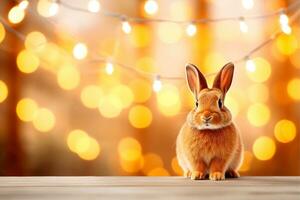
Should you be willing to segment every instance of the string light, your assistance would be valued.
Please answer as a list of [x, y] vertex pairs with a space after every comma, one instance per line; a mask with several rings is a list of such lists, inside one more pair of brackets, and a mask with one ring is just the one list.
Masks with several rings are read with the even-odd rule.
[[252, 9], [254, 5], [254, 1], [252, 0], [242, 0], [242, 4], [244, 8], [248, 10]]
[[144, 5], [144, 9], [146, 13], [150, 15], [155, 15], [153, 14], [157, 13], [158, 9], [158, 5], [156, 1], [154, 0], [147, 0]]
[[157, 92], [159, 92], [161, 90], [162, 86], [161, 79], [160, 81], [160, 76], [158, 75], [154, 77], [156, 78], [155, 79], [153, 83], [153, 87], [152, 85], [154, 91]]
[[18, 6], [22, 9], [24, 10], [28, 7], [29, 3], [28, 0], [24, 0], [20, 2]]
[[279, 22], [282, 32], [284, 32], [286, 34], [291, 34], [292, 30], [290, 26], [289, 25], [289, 19], [287, 15], [286, 15], [284, 11], [282, 11], [279, 17]]
[[246, 67], [247, 71], [252, 72], [254, 72], [256, 70], [256, 66], [254, 62], [254, 61], [249, 58], [247, 58], [246, 61]]
[[124, 20], [122, 22], [122, 29], [124, 33], [129, 34], [131, 32], [132, 28], [128, 21]]
[[87, 56], [88, 50], [86, 44], [82, 43], [78, 43], [74, 46], [73, 50], [73, 54], [74, 58], [79, 59], [77, 60], [81, 60], [83, 59]]
[[49, 12], [50, 16], [54, 16], [58, 13], [59, 9], [59, 6], [57, 2], [56, 1], [52, 1], [54, 2], [51, 2], [51, 4], [49, 8]]
[[195, 24], [194, 23], [190, 23], [186, 28], [186, 34], [189, 36], [194, 36], [196, 34], [197, 30], [197, 28]]
[[248, 31], [248, 26], [245, 21], [244, 17], [240, 17], [239, 22], [240, 31], [243, 33], [247, 33]]
[[111, 62], [107, 62], [106, 65], [105, 70], [107, 74], [111, 75], [114, 71], [114, 67], [112, 63]]
[[11, 23], [16, 24], [20, 23], [24, 18], [25, 17], [25, 13], [23, 9], [18, 6], [14, 6], [13, 9], [12, 7], [8, 14], [8, 19]]
[[95, 13], [99, 12], [99, 11], [101, 7], [101, 6], [98, 0], [89, 0], [88, 5], [88, 10], [93, 13]]

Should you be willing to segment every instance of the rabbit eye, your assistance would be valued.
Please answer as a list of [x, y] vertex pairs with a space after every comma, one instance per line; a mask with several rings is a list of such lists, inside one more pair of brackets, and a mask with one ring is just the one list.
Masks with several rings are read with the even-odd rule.
[[218, 105], [220, 109], [222, 108], [223, 104], [221, 99], [218, 100]]
[[197, 108], [199, 104], [197, 100], [196, 102], [196, 106]]

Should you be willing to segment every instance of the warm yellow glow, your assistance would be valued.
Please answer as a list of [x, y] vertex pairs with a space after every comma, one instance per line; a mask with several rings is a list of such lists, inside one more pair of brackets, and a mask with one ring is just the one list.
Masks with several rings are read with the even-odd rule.
[[161, 90], [162, 86], [161, 80], [160, 80], [159, 76], [157, 76], [154, 81], [152, 87], [155, 92], [159, 92]]
[[239, 22], [240, 31], [243, 33], [247, 33], [248, 31], [248, 26], [243, 18], [241, 18]]
[[296, 136], [296, 128], [295, 124], [292, 121], [284, 119], [277, 122], [274, 128], [274, 133], [275, 137], [279, 142], [286, 143], [293, 141]]
[[168, 44], [172, 44], [178, 42], [179, 40], [182, 36], [182, 30], [180, 26], [180, 25], [173, 23], [167, 22], [163, 22], [165, 23], [160, 23], [158, 26], [158, 36], [161, 41]]
[[250, 123], [254, 126], [255, 126], [259, 127], [264, 125], [269, 121], [270, 117], [270, 111], [267, 105], [266, 105], [262, 103], [254, 103], [256, 104], [252, 104], [248, 109], [247, 113], [247, 117]]
[[152, 90], [151, 86], [149, 82], [143, 79], [135, 79], [129, 83], [129, 87], [130, 87], [134, 95], [134, 102], [138, 103], [142, 103], [147, 101], [151, 96], [152, 92]]
[[146, 13], [150, 15], [155, 15], [153, 14], [157, 13], [158, 9], [158, 5], [156, 1], [154, 0], [147, 0], [144, 5], [144, 9]]
[[287, 88], [288, 95], [293, 99], [299, 101], [300, 99], [300, 78], [293, 78], [295, 79], [291, 79], [288, 83]]
[[40, 15], [44, 17], [50, 17], [54, 16], [58, 13], [59, 9], [59, 5], [54, 1], [44, 0], [39, 0], [37, 6], [37, 10]]
[[132, 103], [134, 99], [134, 97], [133, 93], [129, 87], [125, 85], [116, 85], [111, 91], [111, 93], [117, 95], [119, 98], [121, 102], [122, 106], [123, 109], [128, 108]]
[[25, 17], [25, 13], [23, 9], [22, 10], [19, 6], [15, 6], [12, 8], [11, 9], [8, 14], [8, 19], [11, 23], [16, 24], [20, 23], [24, 18]]
[[254, 71], [247, 71], [247, 74], [250, 79], [255, 82], [262, 83], [260, 82], [264, 82], [270, 77], [271, 73], [271, 66], [269, 62], [265, 59], [260, 57], [257, 57], [253, 59], [254, 64], [255, 62], [255, 66], [256, 66]]
[[142, 24], [138, 24], [134, 26], [132, 30], [132, 34], [130, 34], [129, 40], [130, 38], [130, 43], [135, 47], [136, 47], [140, 48], [145, 47], [149, 45], [151, 41], [151, 36], [152, 36], [147, 25]]
[[33, 120], [33, 124], [36, 129], [41, 132], [47, 132], [54, 128], [55, 122], [55, 117], [53, 113], [49, 110], [45, 108], [40, 108], [42, 109], [39, 109], [35, 112]]
[[0, 81], [0, 103], [2, 103], [7, 98], [8, 94], [8, 89], [6, 84], [1, 79]]
[[253, 154], [249, 151], [244, 151], [243, 156], [243, 162], [240, 168], [239, 167], [239, 171], [244, 172], [249, 171], [251, 164], [251, 163], [253, 159]]
[[[74, 129], [76, 130], [72, 130], [68, 135], [67, 140], [67, 144], [69, 148], [72, 152], [77, 153], [78, 151], [78, 147], [82, 146], [83, 145], [79, 143], [81, 142], [82, 143], [81, 141], [85, 141], [87, 140], [85, 139], [89, 137], [87, 133], [85, 131], [78, 129]], [[79, 144], [81, 145], [78, 145]]]
[[137, 105], [137, 106], [132, 107], [129, 112], [129, 116], [128, 116], [130, 124], [134, 127], [137, 128], [145, 128], [149, 126], [151, 124], [152, 120], [152, 114], [151, 110], [146, 107], [141, 105]]
[[66, 62], [63, 64], [62, 63], [62, 59], [66, 58], [65, 57], [62, 52], [62, 51], [59, 46], [54, 43], [46, 43], [39, 53], [41, 60], [43, 60], [43, 64], [42, 67], [53, 72], [57, 72], [62, 66], [62, 64], [64, 68], [65, 65], [73, 65], [69, 63], [72, 61]]
[[93, 85], [88, 85], [82, 89], [80, 97], [83, 104], [85, 106], [88, 108], [98, 108], [99, 103], [101, 98], [103, 95], [103, 93], [99, 86]]
[[163, 161], [160, 156], [154, 153], [148, 153], [143, 156], [144, 164], [142, 170], [142, 171], [146, 176], [152, 169], [157, 168], [162, 168], [163, 166]]
[[108, 118], [112, 118], [116, 117], [121, 113], [123, 105], [122, 106], [122, 102], [118, 96], [114, 94], [110, 94], [106, 96], [104, 96], [102, 97], [99, 102], [98, 109], [102, 116]]
[[132, 28], [128, 21], [123, 21], [122, 24], [122, 29], [124, 33], [129, 34], [132, 30]]
[[6, 34], [5, 29], [2, 23], [0, 21], [0, 44], [4, 39]]
[[242, 4], [244, 8], [248, 10], [252, 9], [254, 5], [254, 1], [252, 0], [242, 0]]
[[69, 90], [75, 89], [79, 84], [80, 80], [80, 74], [77, 68], [70, 66], [65, 66], [60, 69], [59, 70], [57, 74], [57, 81], [59, 85], [62, 89]]
[[258, 102], [266, 102], [268, 100], [269, 96], [269, 91], [268, 87], [264, 84], [263, 84], [257, 83], [259, 84], [252, 84], [248, 89], [248, 96], [251, 102], [255, 103]]
[[274, 155], [276, 151], [276, 146], [274, 140], [266, 136], [260, 136], [260, 137], [256, 139], [253, 145], [252, 149], [255, 157], [260, 160], [270, 160]]
[[80, 158], [84, 159], [85, 160], [95, 160], [98, 156], [99, 155], [101, 150], [100, 146], [97, 141], [97, 140], [94, 139], [89, 137], [88, 140], [89, 140], [88, 147], [83, 151], [79, 151], [77, 152]]
[[126, 172], [130, 173], [134, 173], [140, 171], [143, 167], [144, 163], [143, 161], [143, 157], [138, 158], [140, 159], [134, 160], [125, 160], [121, 159], [120, 162], [122, 169]]
[[246, 61], [246, 67], [247, 71], [251, 72], [255, 72], [256, 68], [256, 66], [253, 60], [249, 59]]
[[148, 176], [170, 176], [169, 172], [165, 169], [160, 167], [156, 168], [155, 168], [150, 171], [147, 175]]
[[287, 15], [285, 13], [281, 13], [279, 17], [279, 22], [281, 25], [285, 25], [289, 23], [289, 19]]
[[197, 28], [195, 24], [192, 23], [190, 24], [186, 27], [186, 34], [189, 36], [194, 36], [196, 34], [197, 30]]
[[232, 96], [233, 95], [227, 94], [225, 100], [225, 106], [229, 108], [227, 109], [229, 109], [231, 113], [233, 118], [237, 116], [239, 112], [239, 105], [238, 101]]
[[174, 0], [168, 4], [168, 13], [170, 13], [170, 17], [175, 20], [179, 20], [180, 21], [185, 20], [187, 21], [195, 17], [195, 13], [196, 15], [195, 10], [193, 6], [194, 5], [187, 1], [178, 0]]
[[119, 156], [120, 156], [122, 160], [129, 161], [139, 160], [142, 154], [142, 148], [139, 142], [135, 139], [131, 137], [126, 137], [122, 139], [121, 139], [118, 145], [118, 150]]
[[21, 9], [25, 10], [28, 6], [29, 4], [28, 0], [25, 0], [21, 1], [18, 5]]
[[99, 12], [99, 11], [101, 8], [101, 6], [98, 0], [89, 0], [88, 5], [88, 9], [90, 12], [95, 13]]
[[180, 110], [181, 108], [181, 104], [178, 88], [173, 85], [168, 84], [164, 84], [162, 87], [162, 88], [157, 94], [157, 98], [158, 108], [163, 115], [168, 116], [173, 116], [177, 114]]
[[106, 62], [105, 70], [107, 74], [111, 75], [113, 73], [114, 69], [114, 67], [112, 63], [108, 62], [107, 64]]
[[36, 31], [32, 31], [34, 32], [30, 32], [26, 37], [25, 41], [25, 45], [26, 49], [36, 52], [40, 52], [45, 46], [47, 42], [47, 40], [43, 33]]
[[284, 54], [285, 55], [290, 55], [294, 53], [297, 49], [299, 46], [299, 41], [297, 40], [297, 36], [296, 36], [293, 34], [289, 35], [285, 35], [283, 34], [279, 36], [278, 37], [276, 40], [276, 46], [280, 53]]
[[88, 50], [86, 44], [82, 43], [78, 43], [74, 46], [73, 50], [73, 54], [74, 58], [79, 59], [77, 60], [81, 60], [85, 58], [86, 58], [87, 54], [88, 54]]
[[17, 116], [23, 121], [28, 122], [33, 120], [36, 112], [38, 110], [38, 106], [36, 102], [32, 99], [28, 98], [23, 98], [17, 103], [16, 110]]
[[[203, 64], [204, 73], [212, 73], [216, 72], [216, 68], [218, 68], [222, 66], [226, 63], [226, 60], [223, 54], [216, 52], [209, 52], [205, 58], [204, 59], [204, 66]], [[211, 84], [212, 79], [208, 79], [208, 83]]]
[[148, 72], [152, 72], [153, 73], [156, 69], [155, 65], [155, 61], [152, 57], [144, 56], [146, 57], [142, 57], [137, 60], [136, 65], [138, 69]]
[[182, 174], [183, 176], [183, 172], [181, 168], [178, 163], [178, 161], [176, 157], [174, 157], [171, 162], [171, 165], [172, 169], [176, 174], [181, 176]]
[[40, 64], [40, 62], [39, 57], [35, 55], [32, 51], [28, 50], [23, 50], [18, 54], [17, 59], [17, 65], [19, 70], [24, 73], [32, 73], [37, 70]]
[[281, 25], [281, 28], [282, 32], [288, 35], [290, 35], [292, 32], [292, 30], [290, 26], [288, 25], [290, 24], [284, 24], [286, 25]]

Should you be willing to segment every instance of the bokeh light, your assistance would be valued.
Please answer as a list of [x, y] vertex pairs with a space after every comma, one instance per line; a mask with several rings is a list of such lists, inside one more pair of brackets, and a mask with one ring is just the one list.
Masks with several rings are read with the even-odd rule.
[[121, 159], [120, 162], [122, 169], [126, 172], [131, 173], [135, 173], [139, 171], [143, 168], [144, 162], [143, 158], [141, 157], [137, 158], [139, 159], [133, 160], [125, 160]]
[[179, 165], [177, 158], [178, 157], [173, 157], [172, 162], [171, 160], [171, 165], [172, 169], [176, 175], [181, 175], [179, 176], [183, 175], [183, 172], [180, 166]]
[[99, 12], [99, 11], [101, 7], [101, 6], [98, 0], [89, 0], [88, 5], [88, 10], [93, 13], [95, 13]]
[[85, 87], [84, 87], [81, 92], [80, 98], [84, 106], [86, 106], [88, 108], [98, 108], [99, 103], [102, 96], [103, 96], [103, 92], [99, 86], [93, 85], [89, 85]]
[[77, 60], [81, 60], [84, 59], [87, 55], [88, 54], [88, 50], [86, 44], [82, 43], [78, 43], [74, 46], [73, 50], [73, 54], [74, 58], [79, 59]]
[[120, 84], [112, 88], [111, 93], [117, 96], [121, 102], [122, 106], [123, 109], [128, 108], [132, 103], [134, 99], [134, 95], [132, 91], [127, 85]]
[[55, 124], [55, 117], [53, 113], [49, 110], [45, 108], [40, 108], [35, 112], [33, 120], [33, 124], [36, 130], [40, 131], [41, 132], [48, 132], [53, 129], [53, 128]]
[[149, 27], [146, 26], [141, 24], [138, 24], [133, 27], [132, 32], [130, 35], [130, 42], [134, 47], [141, 48], [148, 46], [150, 44], [152, 37], [151, 39], [151, 34], [149, 30]]
[[8, 19], [11, 23], [16, 24], [20, 23], [24, 18], [25, 17], [25, 13], [23, 9], [18, 6], [14, 6], [13, 9], [12, 7], [8, 14]]
[[80, 158], [84, 159], [85, 160], [95, 160], [98, 156], [99, 155], [101, 150], [100, 146], [97, 141], [97, 140], [94, 139], [89, 137], [88, 140], [89, 140], [88, 147], [83, 151], [77, 152]]
[[287, 91], [289, 96], [293, 99], [299, 101], [300, 99], [300, 80], [299, 78], [295, 78], [293, 79], [292, 79], [288, 82], [287, 87]]
[[250, 123], [254, 126], [259, 127], [264, 125], [269, 121], [270, 117], [270, 110], [267, 105], [266, 105], [262, 103], [253, 103], [248, 109], [247, 113], [247, 117]]
[[0, 44], [5, 38], [6, 32], [4, 27], [2, 23], [0, 21]]
[[248, 10], [252, 9], [254, 5], [254, 1], [252, 0], [242, 0], [242, 4], [244, 8]]
[[285, 55], [290, 55], [294, 53], [297, 49], [299, 47], [299, 43], [296, 36], [292, 34], [288, 35], [282, 34], [276, 40], [276, 47], [278, 48], [279, 52]]
[[194, 36], [196, 34], [197, 30], [197, 28], [195, 24], [189, 24], [186, 28], [186, 34], [189, 36]]
[[22, 0], [18, 5], [21, 9], [25, 10], [27, 8], [29, 4], [28, 0]]
[[254, 62], [256, 67], [255, 70], [251, 71], [247, 71], [247, 74], [250, 79], [255, 82], [261, 83], [264, 82], [270, 77], [271, 73], [271, 66], [269, 62], [265, 59], [261, 57], [257, 57], [253, 59], [253, 63]]
[[68, 66], [64, 66], [60, 69], [59, 70], [57, 74], [57, 81], [60, 87], [65, 90], [70, 90], [74, 89], [79, 85], [80, 79], [80, 74], [77, 68], [76, 68], [72, 66], [66, 65]]
[[43, 0], [39, 0], [37, 6], [37, 10], [40, 15], [44, 17], [50, 17], [54, 16], [58, 13], [59, 9], [59, 5], [55, 1]]
[[130, 87], [134, 95], [134, 102], [139, 103], [143, 103], [147, 101], [151, 96], [152, 92], [152, 90], [151, 86], [149, 82], [143, 79], [134, 79], [129, 83], [129, 87]]
[[179, 40], [182, 36], [182, 30], [180, 26], [180, 25], [174, 23], [166, 22], [158, 25], [158, 36], [161, 41], [167, 44], [172, 44], [178, 42]]
[[25, 39], [25, 45], [26, 49], [36, 52], [40, 52], [45, 46], [47, 42], [47, 40], [43, 33], [37, 31], [33, 31], [28, 34]]
[[131, 125], [136, 128], [145, 128], [149, 126], [151, 124], [152, 120], [152, 113], [150, 109], [144, 106], [140, 105], [136, 105], [130, 109], [128, 118]]
[[32, 73], [37, 70], [40, 64], [40, 62], [39, 57], [32, 52], [33, 51], [27, 50], [23, 50], [18, 54], [17, 59], [17, 65], [19, 70], [24, 73]]
[[276, 146], [274, 141], [270, 137], [264, 136], [260, 136], [260, 137], [256, 139], [253, 145], [252, 149], [255, 157], [260, 160], [270, 160], [274, 155], [276, 151]]
[[296, 128], [295, 124], [291, 121], [286, 119], [281, 119], [283, 120], [278, 121], [275, 126], [274, 129], [274, 133], [275, 137], [279, 142], [286, 143], [293, 141], [296, 136]]
[[84, 131], [79, 129], [74, 129], [76, 130], [73, 130], [68, 134], [67, 139], [67, 144], [69, 148], [72, 152], [77, 153], [78, 149], [78, 142], [79, 144], [82, 140], [85, 141], [86, 141], [85, 138], [88, 138], [88, 134]]
[[267, 86], [265, 84], [257, 83], [258, 84], [253, 84], [247, 89], [248, 93], [249, 100], [254, 103], [259, 102], [266, 102], [268, 100], [269, 96], [269, 90]]
[[123, 21], [122, 24], [122, 28], [123, 32], [127, 34], [131, 33], [132, 29], [132, 28], [128, 21]]
[[153, 14], [157, 13], [158, 9], [158, 5], [156, 1], [154, 0], [147, 0], [144, 5], [145, 12], [150, 15], [155, 15]]
[[233, 118], [234, 118], [238, 115], [239, 111], [240, 107], [239, 109], [239, 104], [237, 100], [233, 96], [228, 94], [227, 96], [226, 94], [225, 103], [226, 107], [228, 107], [228, 109], [229, 109], [231, 113]]
[[158, 168], [162, 168], [163, 166], [163, 162], [162, 158], [158, 155], [154, 153], [148, 153], [144, 155], [143, 156], [144, 164], [142, 170], [143, 174], [146, 175], [153, 169]]
[[18, 116], [20, 120], [27, 122], [32, 121], [34, 118], [35, 114], [38, 109], [38, 105], [37, 104], [33, 99], [28, 98], [24, 98], [18, 101], [16, 108], [17, 117]]
[[300, 48], [298, 48], [294, 53], [289, 56], [290, 61], [293, 65], [294, 67], [300, 69]]
[[164, 168], [158, 167], [159, 168], [155, 168], [150, 171], [147, 175], [150, 176], [170, 176], [169, 172]]
[[8, 89], [6, 83], [4, 81], [0, 80], [0, 103], [2, 103], [7, 98], [8, 94]]
[[173, 116], [177, 114], [180, 111], [181, 107], [181, 102], [179, 96], [179, 92], [176, 86], [169, 84], [165, 84], [161, 87], [163, 88], [157, 93], [157, 98], [158, 108], [164, 116]]
[[108, 118], [112, 118], [116, 117], [121, 113], [123, 105], [122, 106], [122, 102], [118, 96], [114, 94], [110, 94], [102, 97], [99, 102], [98, 109], [102, 116]]
[[121, 159], [127, 161], [132, 161], [139, 160], [142, 155], [142, 148], [140, 143], [135, 139], [131, 137], [126, 137], [121, 139], [118, 145], [118, 152]]

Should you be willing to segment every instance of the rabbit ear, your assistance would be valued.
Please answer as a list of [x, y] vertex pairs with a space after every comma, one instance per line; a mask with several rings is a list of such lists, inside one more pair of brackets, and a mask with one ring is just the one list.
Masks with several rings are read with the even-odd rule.
[[234, 71], [234, 64], [230, 62], [231, 63], [227, 63], [220, 71], [215, 78], [213, 85], [214, 88], [218, 88], [223, 92], [224, 96], [229, 89], [231, 85], [233, 77]]
[[204, 76], [198, 69], [195, 65], [191, 64], [187, 64], [186, 67], [186, 72], [187, 80], [190, 90], [192, 91], [196, 98], [197, 100], [199, 92], [203, 89], [208, 87], [207, 84], [206, 80]]

